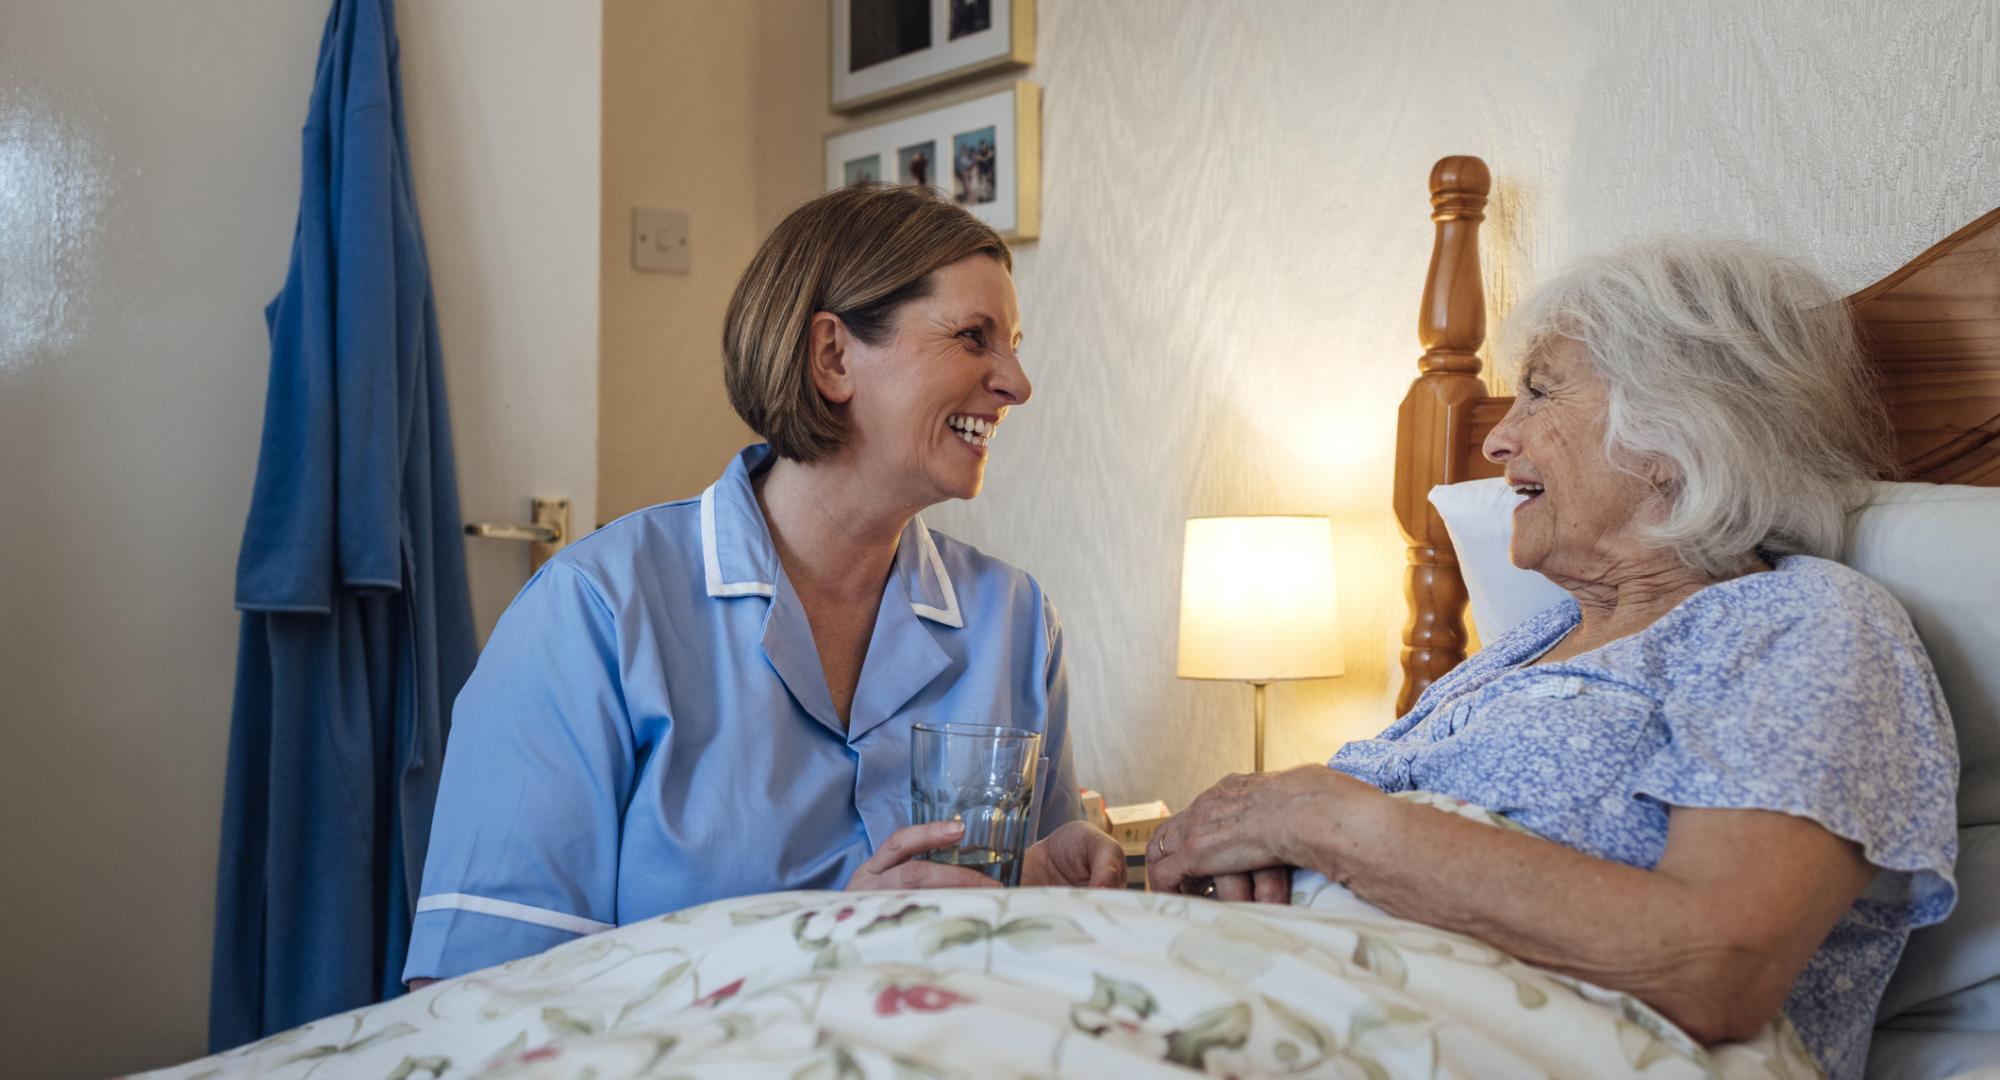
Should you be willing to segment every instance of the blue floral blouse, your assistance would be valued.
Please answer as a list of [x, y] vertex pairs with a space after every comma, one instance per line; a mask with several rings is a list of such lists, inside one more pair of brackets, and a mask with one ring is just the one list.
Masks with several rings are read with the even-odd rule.
[[1955, 901], [1957, 751], [1941, 687], [1904, 610], [1881, 585], [1833, 561], [1794, 555], [1761, 572], [1701, 589], [1644, 631], [1571, 659], [1528, 666], [1579, 622], [1578, 606], [1568, 600], [1524, 622], [1430, 686], [1408, 713], [1376, 738], [1348, 743], [1328, 764], [1389, 792], [1421, 789], [1448, 793], [1499, 812], [1548, 839], [1598, 857], [1650, 870], [1665, 851], [1670, 807], [1764, 809], [1805, 817], [1858, 844], [1880, 873], [1807, 964], [1783, 1008], [1827, 1074], [1837, 1080], [1862, 1075], [1876, 1008], [1911, 929], [1943, 920]]

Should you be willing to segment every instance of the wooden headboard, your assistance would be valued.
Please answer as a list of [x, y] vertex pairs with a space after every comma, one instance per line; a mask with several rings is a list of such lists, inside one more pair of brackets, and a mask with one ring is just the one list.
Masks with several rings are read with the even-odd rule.
[[[1475, 156], [1440, 159], [1429, 177], [1435, 240], [1419, 314], [1420, 372], [1400, 407], [1393, 497], [1396, 516], [1409, 548], [1406, 586], [1409, 614], [1404, 630], [1398, 715], [1407, 711], [1426, 686], [1465, 659], [1467, 593], [1447, 533], [1426, 495], [1434, 485], [1501, 475], [1481, 454], [1482, 441], [1509, 409], [1512, 399], [1488, 394], [1477, 353], [1485, 338], [1485, 299], [1477, 236], [1492, 182], [1487, 165]], [[1878, 373], [1879, 384], [1893, 424], [1903, 479], [2000, 487], [2000, 210], [1996, 208], [1847, 300]]]

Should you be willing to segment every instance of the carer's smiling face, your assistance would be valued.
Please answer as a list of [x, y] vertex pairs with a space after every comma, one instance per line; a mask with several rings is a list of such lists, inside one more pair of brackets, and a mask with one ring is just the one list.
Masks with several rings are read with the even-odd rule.
[[1655, 550], [1641, 538], [1640, 528], [1658, 508], [1658, 495], [1646, 480], [1613, 464], [1605, 450], [1610, 388], [1593, 369], [1585, 349], [1574, 341], [1561, 340], [1530, 357], [1518, 378], [1513, 406], [1484, 442], [1484, 456], [1505, 466], [1506, 476], [1523, 500], [1515, 509], [1510, 555], [1516, 566], [1539, 571], [1558, 582], [1602, 583], [1619, 567], [1647, 559]]
[[934, 272], [930, 294], [906, 304], [898, 311], [891, 338], [876, 348], [856, 343], [852, 359], [854, 394], [849, 404], [852, 444], [862, 464], [920, 508], [953, 498], [971, 499], [981, 490], [990, 443], [1010, 408], [1027, 402], [1033, 389], [1019, 362], [1020, 314], [1011, 275], [997, 259], [977, 253]]

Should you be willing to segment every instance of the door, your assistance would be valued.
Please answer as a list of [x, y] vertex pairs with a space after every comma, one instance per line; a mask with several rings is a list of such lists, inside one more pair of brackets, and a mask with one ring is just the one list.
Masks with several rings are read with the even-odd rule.
[[[0, 576], [0, 855], [8, 886], [0, 892], [0, 1001], [7, 1002], [7, 1075], [113, 1075], [204, 1054], [217, 849], [238, 631], [232, 579], [256, 464], [269, 353], [262, 309], [283, 284], [299, 197], [300, 135], [329, 1], [284, 4], [247, 0], [168, 5], [149, 0], [9, 0], [0, 23], [0, 451], [0, 501], [17, 525]], [[533, 495], [569, 498], [576, 524], [595, 522], [601, 4], [527, 0], [421, 0], [397, 5], [413, 169], [438, 303], [465, 518], [525, 521]], [[483, 637], [529, 572], [527, 544], [468, 539], [475, 620]]]

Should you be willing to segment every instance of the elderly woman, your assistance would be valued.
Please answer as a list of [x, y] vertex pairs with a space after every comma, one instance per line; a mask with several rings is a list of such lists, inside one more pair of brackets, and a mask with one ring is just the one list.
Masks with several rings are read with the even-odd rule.
[[1122, 885], [1125, 865], [1118, 846], [1080, 816], [1066, 720], [1062, 629], [1034, 578], [924, 526], [920, 509], [979, 493], [995, 430], [1029, 397], [1009, 249], [987, 225], [924, 188], [871, 185], [829, 193], [794, 211], [767, 239], [740, 280], [724, 323], [725, 382], [736, 411], [768, 444], [746, 448], [702, 496], [632, 513], [562, 551], [537, 573], [503, 616], [457, 703], [404, 979], [447, 977], [543, 950], [581, 935], [718, 898], [789, 888], [992, 886], [974, 869], [912, 860], [961, 836], [956, 822], [909, 826], [911, 724], [919, 720], [964, 721], [1038, 730], [1049, 762], [1040, 816], [1044, 836], [1022, 864], [1023, 884]]
[[[1877, 1003], [1911, 928], [1942, 920], [1954, 902], [1956, 749], [1940, 689], [1906, 614], [1882, 587], [1837, 563], [1845, 512], [1860, 485], [1884, 467], [1879, 406], [1869, 397], [1864, 364], [1838, 295], [1801, 266], [1739, 245], [1657, 244], [1585, 262], [1524, 300], [1510, 330], [1522, 363], [1514, 406], [1484, 444], [1517, 492], [1511, 558], [1562, 585], [1571, 599], [1517, 626], [1428, 688], [1411, 711], [1376, 738], [1346, 744], [1326, 767], [1226, 779], [1161, 828], [1148, 856], [1155, 887], [1282, 899], [1288, 866], [1317, 870], [1392, 913], [1484, 939], [1528, 961], [1636, 995], [1707, 1043], [1751, 1035], [1783, 1010], [1830, 1076], [1860, 1076]], [[1387, 795], [1417, 789], [1445, 792], [1502, 813], [1536, 835], [1499, 831]]]

